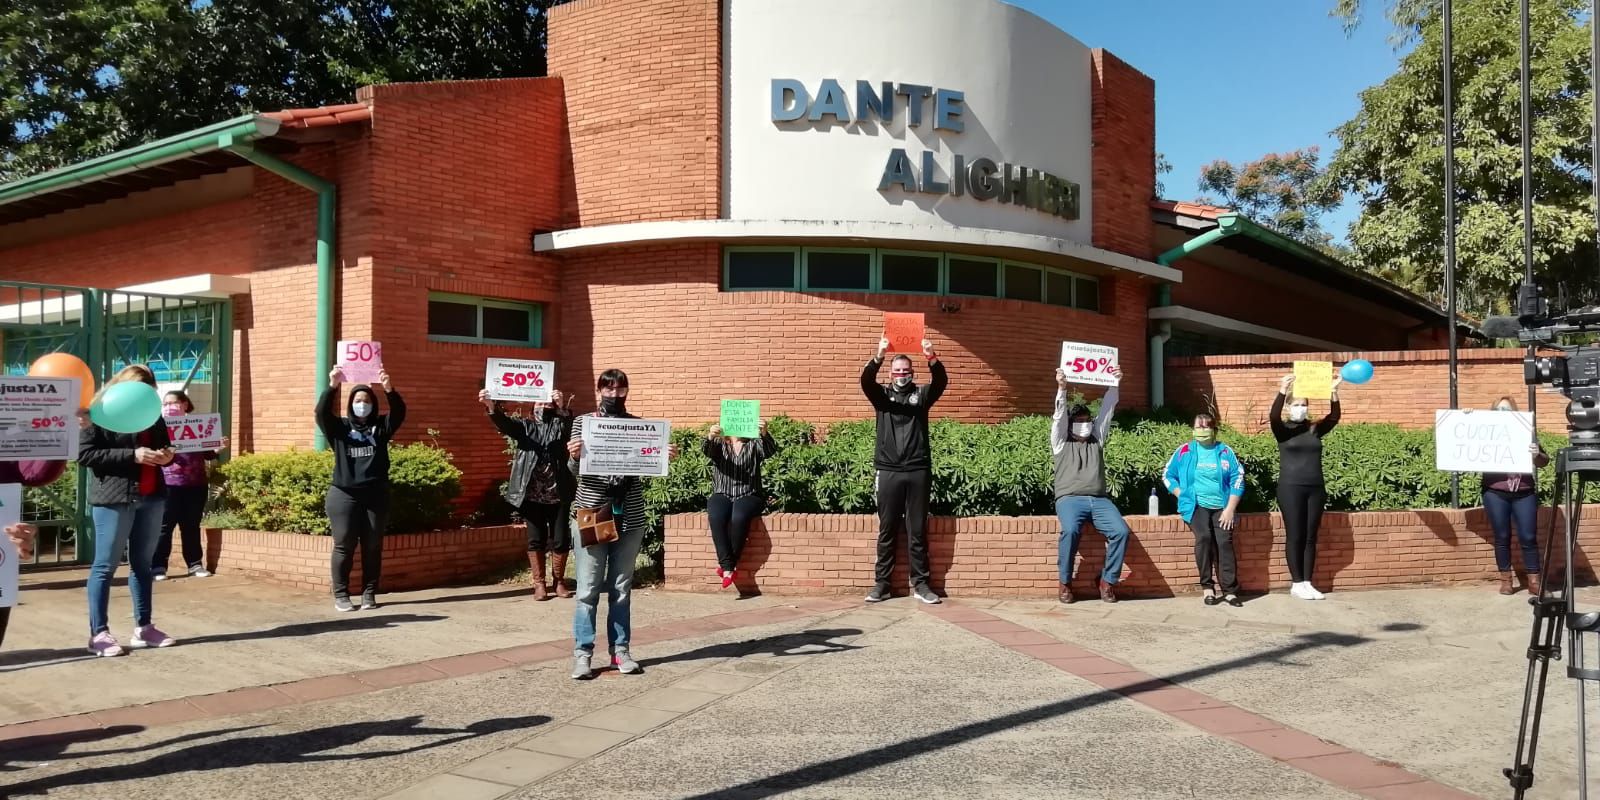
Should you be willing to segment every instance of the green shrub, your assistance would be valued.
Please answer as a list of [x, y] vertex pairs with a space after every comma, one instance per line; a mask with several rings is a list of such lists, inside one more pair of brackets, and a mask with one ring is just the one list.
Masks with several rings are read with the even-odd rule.
[[[256, 530], [327, 534], [330, 526], [324, 508], [325, 495], [332, 481], [333, 463], [331, 452], [290, 451], [281, 453], [241, 455], [232, 459], [220, 469], [225, 479], [222, 508]], [[460, 473], [448, 452], [423, 442], [391, 448], [391, 479], [389, 531], [399, 533], [438, 529], [451, 525], [453, 513], [452, 502], [461, 492]]]

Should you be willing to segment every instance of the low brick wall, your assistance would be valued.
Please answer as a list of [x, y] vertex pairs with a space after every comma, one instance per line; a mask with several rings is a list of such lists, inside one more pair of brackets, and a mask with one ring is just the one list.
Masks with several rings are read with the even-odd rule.
[[[526, 535], [523, 527], [510, 525], [424, 533], [387, 535], [384, 539], [382, 588], [386, 591], [415, 590], [470, 581], [525, 560]], [[314, 591], [330, 591], [331, 536], [212, 528], [205, 531], [208, 568]], [[184, 570], [180, 543], [175, 542], [168, 572], [180, 575]], [[350, 586], [359, 588], [362, 577], [361, 556], [356, 552]]]
[[[1482, 509], [1326, 513], [1319, 537], [1316, 582], [1319, 588], [1340, 590], [1488, 580], [1495, 576], [1491, 527]], [[872, 588], [877, 521], [872, 515], [772, 514], [754, 523], [739, 569], [740, 589], [778, 594], [863, 594]], [[954, 596], [1055, 597], [1058, 587], [1056, 563], [1059, 525], [1055, 517], [931, 518], [929, 541], [933, 588]], [[1124, 563], [1133, 571], [1120, 588], [1126, 596], [1165, 596], [1197, 590], [1193, 535], [1178, 516], [1126, 518], [1133, 532]], [[670, 590], [717, 591], [715, 555], [705, 514], [680, 514], [666, 518], [666, 585]], [[1242, 514], [1234, 534], [1242, 587], [1249, 592], [1288, 586], [1281, 519], [1277, 514]], [[1088, 596], [1102, 564], [1104, 540], [1088, 526], [1082, 534], [1074, 585]], [[1580, 548], [1600, 546], [1600, 507], [1587, 506], [1582, 516]], [[899, 592], [907, 586], [903, 536], [893, 584]], [[1579, 572], [1592, 581], [1594, 571], [1579, 549]], [[1540, 539], [1542, 544], [1551, 512], [1547, 507], [1540, 512]], [[1513, 544], [1513, 563], [1521, 564]]]

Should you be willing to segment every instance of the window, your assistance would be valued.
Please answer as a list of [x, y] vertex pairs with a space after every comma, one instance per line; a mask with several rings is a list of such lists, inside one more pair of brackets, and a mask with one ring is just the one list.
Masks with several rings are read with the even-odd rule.
[[428, 332], [429, 340], [542, 347], [542, 306], [538, 304], [430, 292], [428, 307]]
[[940, 294], [940, 255], [884, 252], [880, 254], [881, 290], [887, 292]]
[[1047, 272], [1046, 277], [1046, 286], [1045, 303], [1066, 307], [1072, 307], [1073, 276], [1055, 272]]
[[791, 248], [769, 248], [765, 249], [729, 249], [726, 254], [726, 286], [730, 289], [756, 290], [771, 289], [797, 289], [796, 271], [797, 252]]
[[1082, 310], [1100, 312], [1099, 289], [1099, 282], [1095, 278], [1075, 277], [1075, 307]]
[[806, 249], [805, 254], [805, 289], [809, 291], [872, 291], [873, 254], [872, 250], [847, 251]]
[[954, 295], [964, 295], [990, 297], [999, 297], [999, 279], [997, 262], [954, 256], [947, 258], [948, 282], [948, 293]]
[[1016, 264], [1005, 264], [1005, 298], [1032, 301], [1042, 301], [1042, 269]]

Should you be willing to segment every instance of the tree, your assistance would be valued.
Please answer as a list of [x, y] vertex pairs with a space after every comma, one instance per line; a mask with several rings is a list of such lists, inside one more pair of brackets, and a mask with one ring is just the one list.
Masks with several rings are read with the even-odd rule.
[[12, 0], [0, 14], [0, 183], [249, 112], [350, 102], [358, 86], [384, 82], [528, 76], [544, 74], [545, 12], [552, 0], [227, 0], [221, 3], [186, 0]]
[[1259, 223], [1304, 243], [1323, 249], [1330, 247], [1333, 238], [1320, 227], [1320, 215], [1336, 208], [1343, 199], [1338, 187], [1325, 180], [1323, 171], [1319, 166], [1319, 148], [1313, 146], [1281, 154], [1269, 154], [1257, 160], [1236, 165], [1224, 159], [1218, 159], [1202, 167], [1198, 184], [1202, 195], [1197, 202], [1228, 207]]
[[1163, 153], [1156, 152], [1155, 171], [1156, 176], [1155, 191], [1155, 199], [1162, 199], [1165, 194], [1165, 188], [1161, 176], [1173, 172], [1173, 167]]
[[[1357, 260], [1367, 269], [1437, 299], [1443, 300], [1443, 138], [1441, 24], [1437, 0], [1399, 0], [1388, 8], [1397, 30], [1395, 40], [1414, 42], [1393, 76], [1361, 93], [1362, 109], [1335, 132], [1342, 143], [1329, 165], [1330, 179], [1359, 196], [1363, 208], [1348, 237]], [[1454, 45], [1457, 238], [1457, 279], [1463, 309], [1473, 314], [1506, 311], [1523, 274], [1521, 196], [1518, 4], [1491, 0], [1455, 0]], [[1563, 287], [1574, 296], [1592, 296], [1596, 263], [1594, 223], [1590, 208], [1589, 38], [1586, 0], [1533, 0], [1531, 5], [1534, 226], [1534, 274], [1549, 291]], [[1343, 0], [1334, 12], [1359, 21], [1360, 0]]]

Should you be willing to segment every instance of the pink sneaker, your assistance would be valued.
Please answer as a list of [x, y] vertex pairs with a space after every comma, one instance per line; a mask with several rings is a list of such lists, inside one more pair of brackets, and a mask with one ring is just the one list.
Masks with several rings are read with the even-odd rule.
[[130, 645], [134, 648], [162, 648], [175, 645], [177, 641], [152, 625], [148, 625], [137, 629], [130, 641]]
[[92, 638], [88, 646], [88, 652], [99, 657], [112, 657], [125, 655], [125, 651], [116, 638], [108, 631], [103, 631]]

